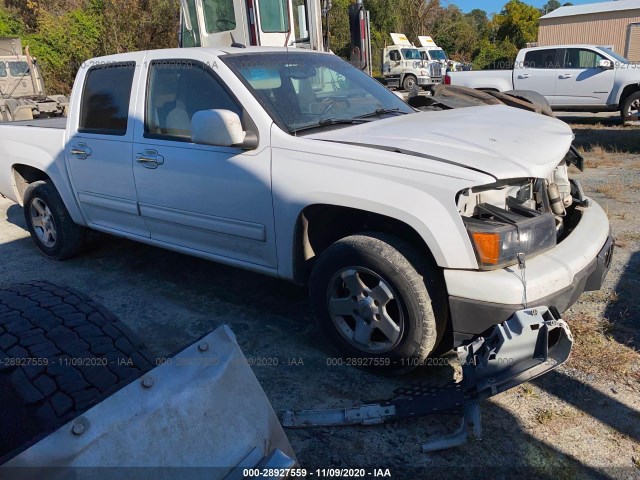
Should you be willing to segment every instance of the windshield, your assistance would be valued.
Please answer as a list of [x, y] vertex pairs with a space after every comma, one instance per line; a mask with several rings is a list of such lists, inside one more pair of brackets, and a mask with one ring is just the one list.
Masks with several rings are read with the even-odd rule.
[[429, 53], [432, 60], [447, 60], [447, 56], [443, 50], [439, 49], [437, 50], [430, 50]]
[[21, 61], [10, 61], [9, 64], [9, 69], [11, 76], [16, 77], [20, 77], [26, 75], [29, 71], [27, 62]]
[[610, 49], [604, 47], [600, 47], [600, 50], [611, 56], [618, 62], [627, 64], [631, 62], [626, 58], [616, 53]]
[[278, 125], [291, 133], [316, 127], [320, 128], [334, 123], [348, 124], [374, 120], [381, 115], [411, 113], [415, 111], [378, 82], [335, 55], [297, 52], [273, 52], [258, 54], [249, 53], [225, 55], [221, 58], [245, 84]]
[[417, 49], [413, 49], [403, 48], [401, 51], [404, 58], [408, 60], [421, 60], [421, 56], [420, 53]]

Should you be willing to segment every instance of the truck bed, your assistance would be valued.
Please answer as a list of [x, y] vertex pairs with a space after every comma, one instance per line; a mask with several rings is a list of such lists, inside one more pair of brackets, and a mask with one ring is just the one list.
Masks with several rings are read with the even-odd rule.
[[15, 126], [29, 126], [47, 128], [60, 129], [65, 130], [67, 122], [67, 117], [55, 117], [53, 118], [36, 119], [10, 122], [4, 122], [0, 123], [0, 125]]

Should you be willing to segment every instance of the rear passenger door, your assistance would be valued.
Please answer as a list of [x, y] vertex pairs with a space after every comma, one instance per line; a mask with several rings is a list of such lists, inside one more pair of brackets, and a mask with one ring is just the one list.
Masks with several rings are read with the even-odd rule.
[[152, 239], [174, 247], [222, 261], [231, 260], [272, 268], [276, 266], [274, 223], [271, 191], [271, 165], [270, 140], [268, 135], [260, 135], [258, 148], [249, 151], [238, 148], [196, 144], [191, 141], [191, 120], [195, 112], [212, 109], [231, 110], [239, 115], [246, 130], [256, 130], [252, 120], [219, 76], [219, 68], [193, 60], [177, 59], [155, 59], [152, 51], [145, 68], [148, 73], [146, 95], [138, 104], [138, 110], [145, 119], [136, 132], [133, 153], [133, 168], [138, 195], [140, 211], [150, 231]]
[[555, 101], [557, 69], [558, 68], [557, 53], [557, 49], [543, 49], [539, 50], [531, 50], [526, 52], [522, 65], [515, 65], [514, 74], [514, 88], [520, 90], [531, 90], [539, 93], [545, 97], [549, 103], [553, 105]]
[[87, 72], [83, 85], [76, 86], [72, 100], [74, 115], [69, 119], [70, 135], [64, 150], [70, 176], [77, 199], [89, 226], [99, 229], [148, 237], [149, 233], [138, 212], [136, 191], [131, 164], [133, 129], [130, 110], [133, 86], [137, 78], [136, 61], [108, 63], [91, 67]]

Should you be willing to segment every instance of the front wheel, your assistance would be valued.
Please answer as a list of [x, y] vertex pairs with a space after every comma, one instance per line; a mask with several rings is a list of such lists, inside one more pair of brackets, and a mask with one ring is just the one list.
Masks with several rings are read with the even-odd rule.
[[403, 81], [403, 89], [408, 92], [409, 92], [413, 89], [417, 82], [416, 77], [412, 75], [406, 75]]
[[421, 255], [408, 244], [390, 235], [377, 233], [368, 233], [348, 237], [336, 242], [321, 254], [313, 269], [310, 285], [311, 303], [319, 326], [344, 357], [352, 364], [370, 368], [383, 373], [405, 373], [419, 366], [437, 346], [445, 330], [447, 315], [447, 304], [442, 275], [433, 261], [425, 255]]
[[58, 260], [63, 260], [77, 255], [83, 249], [85, 238], [85, 229], [74, 223], [57, 191], [53, 185], [46, 181], [36, 181], [29, 185], [24, 195], [24, 215], [28, 229], [35, 244], [46, 256]]
[[621, 109], [621, 114], [623, 122], [632, 121], [640, 121], [640, 92], [635, 92], [630, 95], [625, 100]]

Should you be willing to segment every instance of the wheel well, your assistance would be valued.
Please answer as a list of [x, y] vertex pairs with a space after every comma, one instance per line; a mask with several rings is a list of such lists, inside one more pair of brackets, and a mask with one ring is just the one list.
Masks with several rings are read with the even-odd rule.
[[636, 84], [631, 84], [633, 85], [628, 85], [624, 88], [620, 98], [619, 104], [619, 108], [622, 109], [623, 105], [626, 100], [631, 94], [635, 92], [640, 91], [640, 85]]
[[306, 207], [298, 217], [294, 239], [294, 277], [296, 282], [303, 284], [307, 283], [315, 258], [336, 241], [348, 236], [364, 232], [380, 232], [389, 233], [407, 242], [419, 252], [432, 256], [427, 245], [415, 229], [403, 222], [396, 219], [375, 213], [347, 207], [320, 204]]
[[24, 194], [29, 184], [41, 180], [50, 180], [50, 178], [47, 174], [40, 170], [30, 166], [21, 164], [15, 164], [12, 168], [17, 196], [17, 199], [22, 206], [23, 202]]

